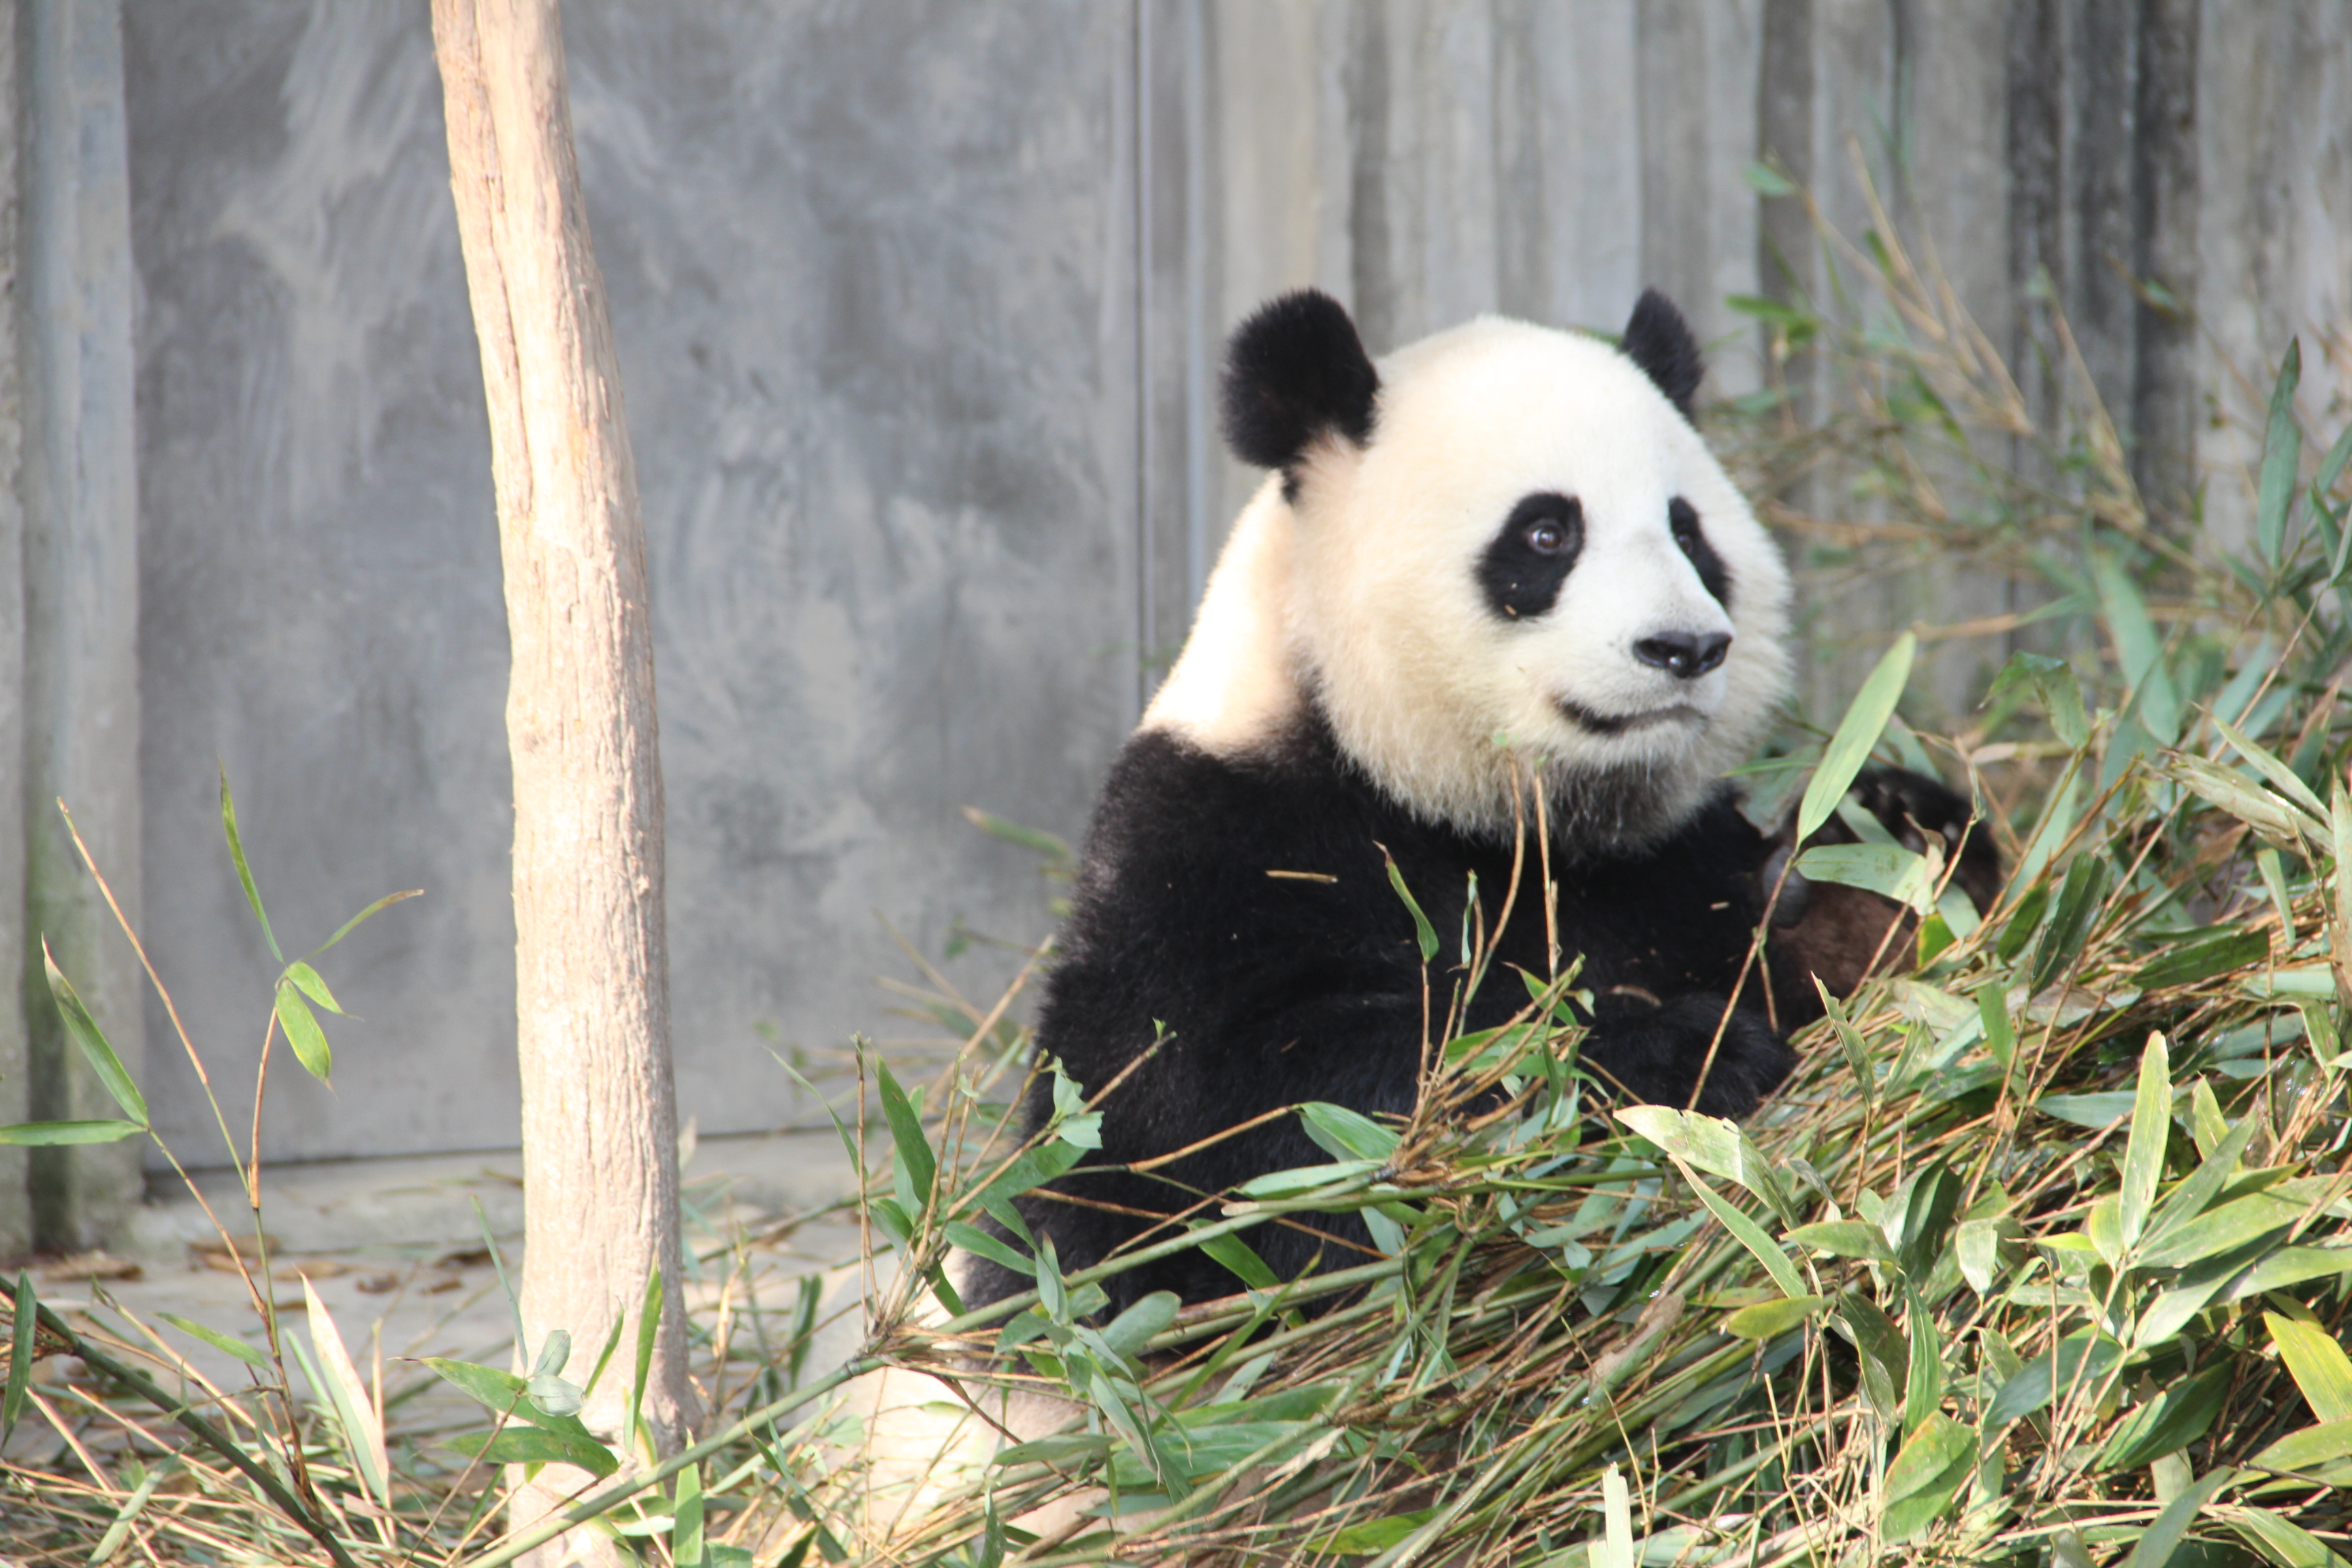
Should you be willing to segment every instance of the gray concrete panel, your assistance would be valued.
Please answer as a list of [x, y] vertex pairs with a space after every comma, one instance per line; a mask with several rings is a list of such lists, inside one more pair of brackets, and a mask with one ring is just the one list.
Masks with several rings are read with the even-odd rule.
[[[1044, 896], [1020, 853], [977, 836], [956, 809], [967, 801], [1071, 836], [1134, 702], [1129, 506], [1114, 481], [1130, 440], [1131, 312], [1110, 279], [1128, 244], [1114, 202], [1118, 13], [900, 6], [886, 27], [868, 8], [727, 6], [650, 10], [615, 4], [566, 8], [574, 114], [596, 245], [610, 288], [650, 543], [667, 793], [674, 1025], [681, 1111], [711, 1131], [761, 1129], [807, 1115], [761, 1034], [823, 1052], [889, 1023], [874, 976], [908, 973], [877, 915], [936, 960], [953, 922], [1026, 941], [1045, 934]], [[291, 7], [176, 3], [131, 8], [134, 183], [143, 289], [141, 380], [150, 701], [145, 763], [152, 947], [243, 1126], [272, 969], [220, 848], [214, 759], [237, 782], [247, 844], [281, 936], [304, 946], [380, 891], [424, 887], [321, 964], [359, 1020], [340, 1026], [333, 1091], [278, 1071], [264, 1116], [264, 1145], [277, 1159], [511, 1143], [515, 1131], [503, 707], [506, 662], [484, 416], [449, 197], [436, 79], [422, 10], [389, 5]], [[176, 1144], [202, 1159], [218, 1143], [184, 1062], [158, 1057], [156, 1100]], [[1005, 963], [984, 953], [961, 972], [977, 987]]]

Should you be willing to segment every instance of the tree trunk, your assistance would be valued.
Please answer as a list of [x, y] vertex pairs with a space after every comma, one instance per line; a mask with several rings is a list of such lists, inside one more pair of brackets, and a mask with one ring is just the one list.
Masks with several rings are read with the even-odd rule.
[[[673, 1451], [697, 1416], [679, 1310], [676, 1112], [668, 1038], [661, 794], [643, 527], [603, 283], [592, 253], [571, 130], [557, 0], [434, 0], [434, 36], [443, 79], [453, 185], [486, 388], [512, 658], [508, 721], [515, 805], [513, 880], [527, 1236], [520, 1299], [528, 1353], [535, 1358], [554, 1329], [572, 1334], [573, 1381], [582, 1381], [617, 1318], [631, 1346], [646, 1279], [657, 1265], [668, 1288], [642, 1411], [661, 1450]], [[588, 1478], [553, 1465], [513, 1496], [509, 1528], [525, 1526]], [[633, 1356], [617, 1352], [582, 1418], [603, 1436], [619, 1430]], [[583, 1531], [543, 1562], [594, 1561], [599, 1542]]]

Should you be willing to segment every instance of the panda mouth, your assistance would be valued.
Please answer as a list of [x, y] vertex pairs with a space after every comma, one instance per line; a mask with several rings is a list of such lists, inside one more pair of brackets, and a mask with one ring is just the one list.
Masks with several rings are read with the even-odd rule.
[[1566, 698], [1558, 698], [1555, 704], [1570, 721], [1596, 735], [1612, 737], [1669, 723], [1705, 724], [1706, 715], [1689, 704], [1676, 704], [1630, 714], [1602, 714]]

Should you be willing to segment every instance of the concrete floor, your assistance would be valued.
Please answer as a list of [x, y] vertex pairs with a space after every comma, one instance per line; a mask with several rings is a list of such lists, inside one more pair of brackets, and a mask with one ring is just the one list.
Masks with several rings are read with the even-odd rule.
[[[517, 1154], [491, 1153], [289, 1165], [263, 1171], [262, 1223], [271, 1240], [267, 1284], [283, 1326], [307, 1340], [304, 1279], [317, 1291], [364, 1377], [381, 1359], [386, 1393], [419, 1381], [403, 1359], [435, 1355], [506, 1366], [513, 1336], [513, 1316], [482, 1237], [486, 1224], [513, 1279], [521, 1258], [522, 1202]], [[723, 1290], [771, 1310], [789, 1310], [803, 1276], [824, 1275], [825, 1310], [836, 1318], [814, 1359], [845, 1354], [856, 1330], [858, 1232], [852, 1215], [821, 1214], [856, 1190], [849, 1163], [835, 1133], [824, 1131], [699, 1140], [684, 1170], [688, 1251], [705, 1261], [689, 1271], [688, 1301], [708, 1305]], [[56, 1260], [33, 1273], [42, 1300], [57, 1310], [138, 1344], [150, 1333], [222, 1389], [242, 1388], [252, 1374], [235, 1356], [166, 1321], [167, 1312], [258, 1348], [265, 1338], [260, 1314], [221, 1237], [224, 1227], [251, 1255], [252, 1214], [233, 1172], [199, 1173], [201, 1202], [176, 1180], [157, 1187], [117, 1256]], [[20, 1422], [4, 1457], [39, 1464], [60, 1441], [46, 1422]], [[79, 1380], [79, 1363], [56, 1356], [39, 1364], [36, 1386]], [[144, 1370], [169, 1384], [180, 1374], [160, 1351]], [[740, 1264], [731, 1285], [722, 1258]]]

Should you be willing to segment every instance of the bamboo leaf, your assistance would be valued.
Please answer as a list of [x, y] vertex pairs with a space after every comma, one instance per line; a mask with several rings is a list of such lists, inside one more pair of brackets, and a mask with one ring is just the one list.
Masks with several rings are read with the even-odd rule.
[[1308, 1136], [1328, 1152], [1343, 1159], [1359, 1158], [1386, 1161], [1394, 1152], [1400, 1137], [1396, 1131], [1344, 1107], [1322, 1101], [1308, 1101], [1297, 1107]]
[[142, 1123], [112, 1120], [86, 1120], [17, 1123], [0, 1127], [0, 1146], [37, 1147], [108, 1143], [146, 1131]]
[[2163, 1169], [2171, 1128], [2168, 1055], [2162, 1033], [2151, 1033], [2144, 1048], [2139, 1069], [2136, 1102], [2122, 1173], [2119, 1212], [2123, 1246], [2127, 1250], [2137, 1244], [2143, 1231]]
[[1760, 1341], [1770, 1341], [1821, 1314], [1827, 1306], [1827, 1299], [1817, 1294], [1786, 1298], [1741, 1308], [1728, 1314], [1722, 1324], [1723, 1331], [1735, 1337]]
[[1603, 1507], [1603, 1539], [1601, 1545], [1599, 1568], [1635, 1568], [1630, 1491], [1620, 1466], [1612, 1462], [1604, 1470], [1602, 1479]]
[[358, 1473], [379, 1503], [389, 1507], [389, 1463], [382, 1421], [331, 1314], [306, 1276], [302, 1282], [310, 1338], [318, 1363], [327, 1381], [326, 1392], [333, 1406]]
[[1884, 1530], [1889, 1542], [1905, 1542], [1921, 1533], [1943, 1515], [1975, 1466], [1977, 1441], [1974, 1432], [1939, 1412], [1927, 1415], [1903, 1446], [1885, 1472]]
[[1895, 1254], [1880, 1227], [1856, 1219], [1811, 1223], [1787, 1232], [1788, 1239], [1834, 1256], [1894, 1264]]
[[1425, 964], [1433, 961], [1439, 950], [1439, 942], [1433, 925], [1410, 890], [1393, 858], [1383, 845], [1381, 848], [1391, 885], [1410, 913], [1414, 928], [1422, 962]]
[[2256, 542], [2264, 561], [2275, 567], [2282, 562], [2285, 530], [2299, 466], [2301, 434], [2294, 412], [2294, 396], [2301, 372], [2299, 339], [2291, 339], [2275, 381], [2268, 411], [2254, 520]]
[[1278, 1279], [1255, 1250], [1236, 1234], [1226, 1232], [1203, 1241], [1199, 1247], [1201, 1251], [1241, 1279], [1244, 1285], [1254, 1289], [1269, 1290], [1278, 1288]]
[[2263, 1320], [2294, 1382], [2321, 1424], [2352, 1420], [2352, 1358], [2324, 1328], [2267, 1311]]
[[327, 1038], [302, 995], [290, 981], [281, 981], [276, 994], [275, 1013], [300, 1064], [321, 1082], [329, 1082], [332, 1065], [331, 1052]]
[[647, 1387], [651, 1363], [660, 1319], [666, 1309], [664, 1279], [657, 1265], [650, 1272], [642, 1296], [634, 1352], [633, 1373], [629, 1401], [622, 1435], [623, 1455], [636, 1453], [643, 1402]]
[[1826, 822], [1851, 788], [1883, 732], [1906, 686], [1917, 647], [1916, 635], [1906, 631], [1896, 639], [1858, 691], [1824, 751], [1823, 757], [1803, 795], [1798, 814], [1797, 838], [1801, 844]]
[[562, 1463], [575, 1466], [602, 1479], [616, 1472], [620, 1465], [610, 1451], [583, 1432], [577, 1434], [535, 1426], [509, 1426], [493, 1436], [486, 1433], [466, 1434], [447, 1440], [446, 1447], [490, 1465]]
[[2346, 1560], [2316, 1537], [2272, 1510], [2252, 1507], [2242, 1507], [2225, 1511], [2223, 1517], [2236, 1533], [2276, 1568], [2347, 1568]]
[[298, 960], [287, 967], [284, 979], [291, 982], [311, 1001], [339, 1016], [345, 1016], [345, 1011], [333, 996], [323, 979], [309, 963]]
[[220, 809], [226, 840], [239, 880], [249, 904], [258, 921], [274, 959], [283, 966], [285, 961], [272, 931], [241, 842], [233, 799], [224, 764], [220, 773]]
[[971, 1225], [961, 1222], [950, 1222], [944, 1227], [944, 1233], [950, 1244], [976, 1256], [987, 1258], [1019, 1275], [1034, 1278], [1035, 1271], [1034, 1262], [1000, 1239]]
[[37, 1300], [28, 1270], [20, 1269], [16, 1284], [10, 1353], [5, 1392], [0, 1392], [0, 1446], [4, 1446], [12, 1434], [26, 1404], [37, 1334]]
[[1984, 1419], [1989, 1429], [2005, 1426], [2080, 1389], [2095, 1390], [2124, 1355], [2123, 1346], [2110, 1340], [2079, 1334], [2061, 1342], [2056, 1350], [2027, 1363], [2023, 1370], [2004, 1382], [1987, 1408]]
[[915, 1109], [884, 1061], [876, 1057], [879, 1095], [902, 1171], [908, 1178], [911, 1191], [906, 1194], [918, 1208], [929, 1205], [936, 1175], [937, 1161]]
[[396, 903], [423, 896], [423, 889], [396, 891], [380, 898], [346, 921], [327, 941], [312, 951], [309, 956], [315, 957], [336, 945], [362, 924], [382, 910]]
[[2204, 1436], [2219, 1413], [2236, 1369], [2228, 1361], [2218, 1361], [2139, 1406], [2116, 1427], [2101, 1450], [2097, 1463], [2102, 1469], [2123, 1470], [2142, 1468], [2166, 1454], [2174, 1453]]
[[1736, 1183], [1766, 1202], [1784, 1226], [1793, 1223], [1796, 1211], [1787, 1191], [1762, 1154], [1734, 1121], [1663, 1106], [1632, 1104], [1615, 1111], [1618, 1120], [1675, 1158]]
[[57, 965], [45, 937], [42, 942], [43, 965], [50, 993], [69, 1036], [117, 1105], [143, 1131], [150, 1123], [149, 1111], [140, 1089], [75, 990]]
[[159, 1310], [157, 1317], [217, 1350], [257, 1368], [266, 1368], [270, 1364], [265, 1353], [244, 1342], [172, 1312]]
[[1688, 1164], [1677, 1158], [1674, 1162], [1705, 1205], [1760, 1263], [1785, 1297], [1793, 1299], [1810, 1294], [1802, 1276], [1782, 1248], [1749, 1217], [1703, 1183]]
[[2212, 1471], [2177, 1495], [2161, 1510], [2125, 1561], [2124, 1568], [2166, 1568], [2188, 1529], [2212, 1496], [2233, 1479], [2234, 1472], [2225, 1468]]
[[2246, 736], [2217, 711], [2210, 717], [2220, 733], [2284, 796], [2308, 816], [2315, 832], [2327, 821], [2328, 812], [2318, 796], [2293, 768]]
[[2256, 1455], [2252, 1462], [2254, 1467], [2294, 1472], [2311, 1472], [2352, 1456], [2352, 1420], [2339, 1419], [2306, 1426], [2272, 1444]]

